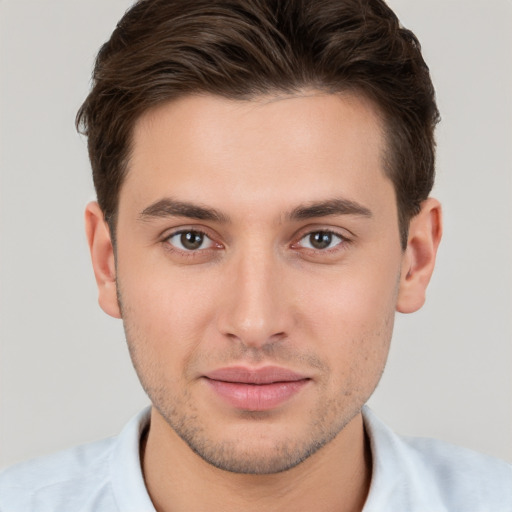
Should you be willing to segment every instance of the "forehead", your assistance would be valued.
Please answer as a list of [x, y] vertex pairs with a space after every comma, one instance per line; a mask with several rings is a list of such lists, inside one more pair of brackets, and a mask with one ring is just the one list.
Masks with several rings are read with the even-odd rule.
[[352, 94], [328, 94], [312, 91], [292, 96], [266, 96], [247, 101], [231, 100], [212, 95], [188, 96], [161, 105], [145, 113], [135, 124], [128, 174], [120, 194], [120, 206], [123, 201], [124, 189], [136, 191], [139, 199], [152, 202], [160, 195], [177, 196], [189, 200], [200, 200], [210, 204], [229, 194], [231, 200], [245, 204], [275, 201], [282, 202], [284, 194], [295, 201], [304, 202], [324, 199], [326, 195], [340, 195], [350, 198], [368, 198], [383, 188], [387, 190], [391, 185], [383, 170], [384, 137], [382, 123], [377, 110], [370, 101]]

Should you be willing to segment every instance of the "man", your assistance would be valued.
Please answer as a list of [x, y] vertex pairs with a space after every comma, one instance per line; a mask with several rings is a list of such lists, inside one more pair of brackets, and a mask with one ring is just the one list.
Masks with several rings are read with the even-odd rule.
[[414, 35], [400, 26], [394, 14], [381, 1], [152, 1], [140, 1], [125, 15], [97, 58], [93, 88], [77, 118], [87, 136], [98, 202], [87, 206], [86, 225], [101, 307], [111, 316], [122, 318], [133, 363], [153, 406], [133, 420], [117, 439], [80, 448], [7, 471], [0, 481], [0, 510], [125, 510], [142, 511], [289, 510], [364, 511], [511, 510], [511, 470], [507, 464], [438, 442], [399, 439], [364, 407], [380, 378], [388, 352], [395, 311], [410, 313], [422, 307], [441, 235], [440, 203], [429, 197], [434, 175], [434, 127], [438, 119], [431, 80]]

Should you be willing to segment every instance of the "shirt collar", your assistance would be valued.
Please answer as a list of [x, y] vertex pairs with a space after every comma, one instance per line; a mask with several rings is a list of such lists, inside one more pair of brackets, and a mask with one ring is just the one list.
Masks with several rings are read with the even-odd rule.
[[147, 407], [133, 418], [123, 429], [117, 439], [110, 461], [110, 468], [114, 495], [120, 512], [156, 512], [145, 486], [140, 457], [140, 441], [143, 431], [149, 426], [151, 407]]
[[[372, 460], [372, 476], [369, 494], [363, 512], [382, 512], [382, 510], [406, 510], [410, 512], [424, 512], [424, 504], [435, 505], [435, 498], [425, 481], [420, 475], [409, 446], [374, 415], [368, 407], [364, 406], [362, 410], [365, 429], [370, 441]], [[124, 428], [118, 437], [110, 461], [113, 491], [120, 511], [127, 512], [156, 512], [146, 488], [141, 466], [139, 445], [142, 434], [149, 424], [151, 407], [147, 407], [133, 418]]]
[[430, 510], [443, 511], [445, 509], [439, 498], [436, 488], [429, 479], [428, 472], [424, 470], [423, 463], [419, 461], [416, 453], [403, 438], [394, 433], [391, 429], [378, 419], [368, 407], [364, 406], [362, 410], [365, 429], [370, 441], [372, 457], [372, 476], [369, 494], [362, 512], [381, 512], [385, 510], [407, 510], [407, 512], [425, 512], [426, 508]]

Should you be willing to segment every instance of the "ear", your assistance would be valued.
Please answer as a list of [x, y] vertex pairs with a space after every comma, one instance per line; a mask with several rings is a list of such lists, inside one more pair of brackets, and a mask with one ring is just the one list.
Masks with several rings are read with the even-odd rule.
[[425, 301], [425, 293], [434, 268], [437, 251], [442, 235], [442, 215], [440, 203], [433, 198], [429, 198], [422, 203], [420, 211], [410, 222], [407, 246], [403, 256], [397, 305], [396, 310], [403, 313], [411, 313], [421, 308]]
[[101, 210], [97, 202], [92, 202], [87, 205], [85, 213], [85, 224], [87, 237], [95, 276], [98, 288], [99, 296], [98, 300], [101, 308], [109, 315], [116, 318], [121, 318], [121, 313], [117, 299], [116, 274], [114, 250], [110, 234], [110, 230]]

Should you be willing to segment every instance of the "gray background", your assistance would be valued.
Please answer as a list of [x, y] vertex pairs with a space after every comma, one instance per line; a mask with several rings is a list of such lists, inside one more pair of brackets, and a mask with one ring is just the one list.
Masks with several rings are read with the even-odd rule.
[[[117, 433], [130, 416], [147, 403], [129, 361], [120, 322], [107, 317], [97, 306], [96, 291], [83, 232], [83, 207], [93, 195], [85, 143], [73, 130], [74, 114], [87, 93], [94, 54], [130, 3], [126, 0], [0, 0], [0, 162], [1, 166], [0, 257], [1, 324], [0, 367], [0, 467], [33, 456]], [[445, 235], [426, 306], [417, 314], [398, 317], [393, 346], [386, 374], [371, 402], [373, 408], [400, 433], [441, 438], [512, 460], [512, 320], [512, 30], [512, 2], [503, 0], [389, 0], [405, 24], [419, 36], [436, 85], [443, 121], [438, 132], [438, 182], [434, 194], [444, 202]]]

